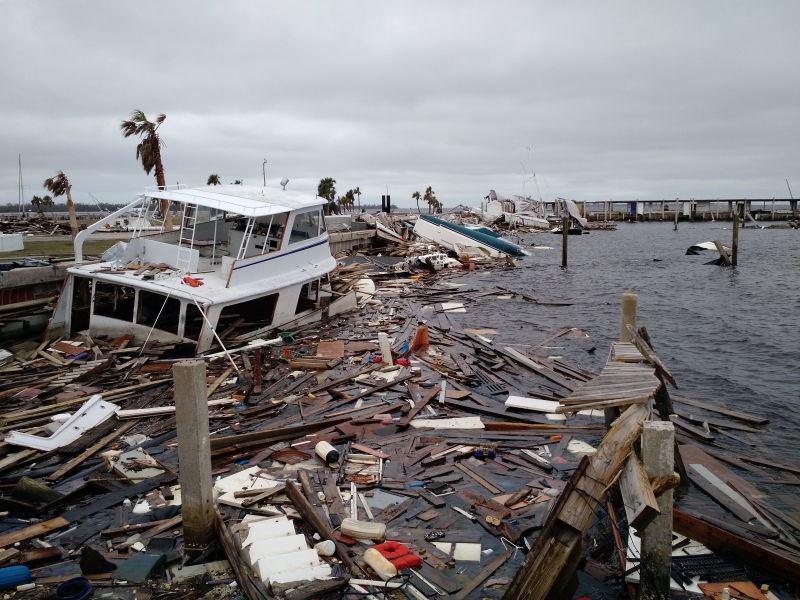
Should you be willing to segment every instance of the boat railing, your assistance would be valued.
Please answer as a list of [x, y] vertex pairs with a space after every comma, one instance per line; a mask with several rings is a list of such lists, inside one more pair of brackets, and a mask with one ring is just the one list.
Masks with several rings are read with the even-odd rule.
[[173, 191], [184, 190], [188, 189], [188, 184], [174, 184], [176, 185], [156, 186], [145, 187], [145, 194], [155, 192]]

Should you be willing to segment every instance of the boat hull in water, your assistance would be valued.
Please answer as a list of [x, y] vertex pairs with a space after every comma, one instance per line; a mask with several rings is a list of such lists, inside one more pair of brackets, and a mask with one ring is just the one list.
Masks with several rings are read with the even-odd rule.
[[458, 251], [458, 247], [477, 247], [486, 252], [489, 256], [498, 257], [505, 255], [520, 257], [529, 254], [519, 246], [503, 239], [477, 230], [458, 225], [427, 215], [420, 215], [415, 225], [414, 231], [419, 236], [435, 242], [450, 250]]

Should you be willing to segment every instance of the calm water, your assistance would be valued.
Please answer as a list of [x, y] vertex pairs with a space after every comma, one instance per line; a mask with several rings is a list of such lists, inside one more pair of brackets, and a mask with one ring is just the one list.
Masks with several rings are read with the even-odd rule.
[[[772, 434], [758, 436], [777, 455], [800, 457], [800, 444], [794, 443], [800, 422], [800, 261], [800, 230], [740, 228], [739, 265], [736, 269], [703, 264], [719, 256], [710, 250], [699, 256], [685, 256], [686, 249], [694, 243], [718, 239], [730, 246], [731, 223], [718, 223], [680, 224], [676, 233], [671, 223], [620, 224], [616, 231], [598, 231], [584, 236], [569, 236], [569, 269], [561, 270], [561, 237], [550, 233], [522, 236], [522, 245], [553, 246], [552, 250], [533, 249], [517, 270], [479, 274], [461, 280], [476, 287], [498, 285], [533, 296], [543, 302], [574, 302], [568, 307], [545, 307], [518, 300], [488, 300], [457, 319], [461, 324], [497, 328], [500, 340], [515, 343], [537, 342], [555, 328], [578, 327], [590, 336], [587, 340], [572, 338], [552, 342], [549, 352], [598, 371], [605, 362], [611, 342], [619, 338], [621, 293], [638, 293], [638, 325], [646, 325], [655, 349], [679, 383], [675, 393], [770, 417]], [[721, 438], [723, 445], [736, 445], [732, 440]], [[598, 350], [592, 355], [585, 351], [594, 345]]]

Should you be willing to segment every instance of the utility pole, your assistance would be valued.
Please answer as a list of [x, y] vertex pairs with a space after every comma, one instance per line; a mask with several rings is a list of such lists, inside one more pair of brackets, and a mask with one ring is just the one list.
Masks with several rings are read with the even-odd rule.
[[267, 165], [267, 160], [266, 157], [263, 161], [262, 166], [262, 170], [264, 185], [264, 187], [266, 187], [265, 168], [266, 163]]

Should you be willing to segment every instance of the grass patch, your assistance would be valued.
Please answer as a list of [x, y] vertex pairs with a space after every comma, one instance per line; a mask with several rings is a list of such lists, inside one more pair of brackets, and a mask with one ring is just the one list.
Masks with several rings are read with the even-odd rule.
[[[16, 258], [30, 256], [74, 257], [74, 247], [71, 238], [66, 235], [64, 240], [48, 240], [36, 241], [36, 238], [23, 238], [25, 247], [23, 251], [5, 252], [0, 253], [0, 259]], [[83, 245], [83, 252], [84, 256], [94, 255], [98, 256], [120, 240], [110, 240], [87, 240]]]

